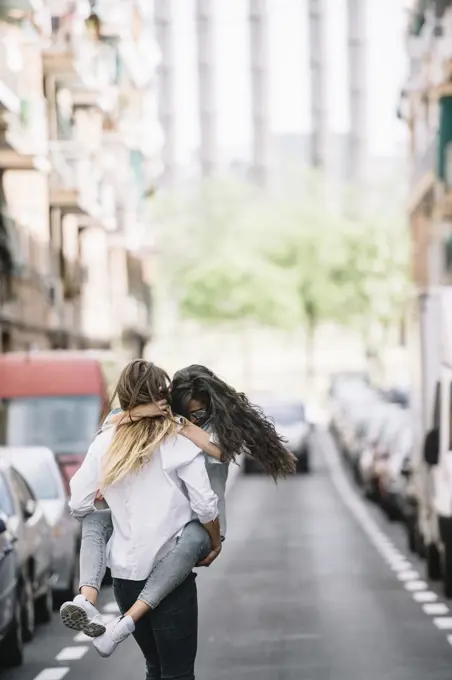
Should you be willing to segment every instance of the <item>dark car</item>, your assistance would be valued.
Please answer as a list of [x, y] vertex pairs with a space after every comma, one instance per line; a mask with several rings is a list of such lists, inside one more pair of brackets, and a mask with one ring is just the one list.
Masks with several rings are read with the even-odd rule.
[[[298, 401], [276, 400], [258, 404], [266, 416], [274, 421], [276, 430], [285, 440], [286, 447], [297, 457], [297, 472], [307, 474], [310, 470], [310, 461], [309, 435], [311, 427], [307, 420], [305, 407], [303, 403]], [[258, 472], [255, 462], [250, 457], [246, 456], [244, 463], [244, 473]]]
[[23, 649], [21, 611], [20, 564], [15, 539], [7, 529], [6, 512], [12, 502], [3, 470], [0, 463], [0, 656], [1, 664], [5, 666], [19, 666], [23, 660]]

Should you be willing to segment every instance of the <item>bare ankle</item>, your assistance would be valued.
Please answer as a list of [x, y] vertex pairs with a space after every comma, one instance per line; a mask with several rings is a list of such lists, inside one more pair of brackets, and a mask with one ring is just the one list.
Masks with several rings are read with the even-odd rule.
[[80, 593], [94, 606], [96, 606], [98, 596], [98, 592], [95, 588], [88, 586], [82, 586], [81, 590], [80, 588]]

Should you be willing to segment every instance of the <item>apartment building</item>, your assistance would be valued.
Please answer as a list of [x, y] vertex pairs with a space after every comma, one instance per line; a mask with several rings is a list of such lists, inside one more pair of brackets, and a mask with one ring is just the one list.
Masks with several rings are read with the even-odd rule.
[[43, 2], [38, 12], [36, 2], [9, 0], [0, 4], [0, 202], [3, 232], [6, 236], [12, 267], [9, 295], [4, 284], [0, 310], [1, 349], [5, 350], [33, 348], [113, 348], [123, 350], [128, 356], [142, 354], [151, 332], [151, 285], [146, 247], [149, 229], [144, 212], [156, 175], [160, 170], [161, 134], [158, 122], [155, 82], [158, 55], [152, 30], [153, 24], [149, 3], [139, 0], [124, 3], [119, 0], [59, 0]]
[[426, 292], [429, 288], [452, 283], [452, 0], [417, 0], [413, 5], [407, 39], [407, 45], [410, 63], [410, 73], [401, 98], [401, 115], [406, 118], [410, 131], [411, 170], [409, 201], [409, 216], [413, 248], [412, 272], [415, 284], [419, 292]]

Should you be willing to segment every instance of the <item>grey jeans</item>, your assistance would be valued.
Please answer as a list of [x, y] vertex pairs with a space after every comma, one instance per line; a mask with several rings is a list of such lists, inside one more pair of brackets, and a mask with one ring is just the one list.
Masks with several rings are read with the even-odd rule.
[[[153, 609], [168, 595], [178, 587], [186, 579], [198, 562], [208, 555], [211, 550], [211, 543], [209, 535], [203, 526], [197, 521], [192, 521], [186, 525], [174, 548], [165, 555], [154, 567], [138, 597]], [[82, 537], [80, 553], [80, 587], [87, 586], [100, 590], [101, 585], [106, 571], [106, 547], [113, 530], [111, 510], [95, 510], [82, 520]]]

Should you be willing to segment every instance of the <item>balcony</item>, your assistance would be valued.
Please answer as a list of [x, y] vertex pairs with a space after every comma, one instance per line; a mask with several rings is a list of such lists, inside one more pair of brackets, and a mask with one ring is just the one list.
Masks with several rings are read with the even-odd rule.
[[83, 286], [87, 279], [87, 275], [86, 268], [80, 265], [78, 261], [71, 260], [63, 256], [61, 259], [61, 274], [63, 298], [66, 300], [72, 300], [81, 296]]
[[439, 143], [437, 135], [434, 135], [429, 142], [423, 151], [413, 158], [413, 168], [410, 185], [412, 197], [412, 202], [417, 203], [431, 187], [435, 180], [438, 162], [438, 149]]
[[[145, 12], [140, 8], [141, 17], [139, 18], [132, 3], [120, 3], [110, 0], [97, 0], [96, 9], [100, 19], [100, 33], [102, 37], [117, 45], [121, 61], [121, 72], [126, 71], [129, 77], [137, 87], [145, 87], [153, 76], [159, 61], [160, 56], [152, 30], [148, 29], [149, 23], [144, 16]], [[147, 5], [146, 10], [149, 10], [150, 5], [144, 1], [143, 5]]]
[[102, 165], [102, 159], [77, 147], [73, 141], [68, 142], [56, 142], [51, 145], [50, 154], [52, 169], [50, 181], [50, 202], [52, 206], [58, 207], [64, 212], [68, 213], [83, 214], [102, 222], [108, 229], [115, 229], [115, 201], [112, 189], [105, 180], [105, 174]]
[[[102, 91], [115, 86], [118, 78], [118, 69], [115, 49], [95, 36], [87, 27], [83, 18], [76, 15], [75, 17], [63, 16], [53, 16], [53, 25], [52, 44], [43, 53], [43, 64], [46, 75], [53, 76], [73, 87], [79, 98], [89, 98], [85, 105], [90, 105], [91, 98], [96, 96], [96, 91]], [[97, 99], [93, 99], [93, 105], [98, 104]]]
[[33, 99], [19, 99], [19, 109], [14, 112], [5, 108], [0, 109], [0, 169], [19, 169], [23, 170], [36, 169], [46, 171], [50, 168], [47, 160], [48, 148], [47, 114], [45, 101], [42, 97]]
[[128, 293], [125, 302], [123, 321], [123, 331], [124, 337], [134, 337], [149, 338], [151, 331], [151, 295], [149, 287], [144, 279], [143, 270], [143, 262], [140, 257], [129, 252], [126, 253], [127, 271], [127, 285]]
[[0, 0], [0, 19], [8, 22], [15, 23], [21, 21], [34, 12], [36, 8], [35, 3], [31, 0]]

